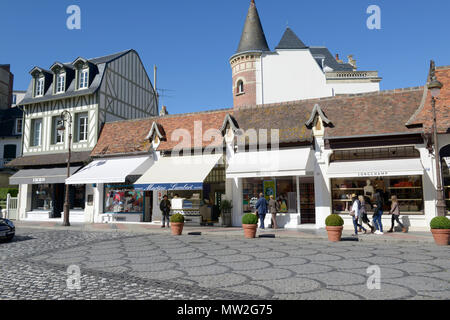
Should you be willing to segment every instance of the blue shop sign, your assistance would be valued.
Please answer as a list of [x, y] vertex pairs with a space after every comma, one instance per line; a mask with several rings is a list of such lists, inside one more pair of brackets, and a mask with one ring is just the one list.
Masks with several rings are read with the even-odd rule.
[[134, 185], [134, 188], [138, 190], [151, 191], [159, 191], [180, 190], [202, 190], [203, 188], [203, 183], [174, 183], [172, 184], [138, 184]]

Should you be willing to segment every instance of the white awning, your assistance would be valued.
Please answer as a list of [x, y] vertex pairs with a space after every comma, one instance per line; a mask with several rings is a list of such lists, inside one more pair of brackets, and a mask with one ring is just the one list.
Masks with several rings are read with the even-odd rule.
[[303, 148], [301, 149], [287, 149], [268, 151], [248, 152], [236, 153], [230, 161], [226, 174], [228, 178], [265, 177], [296, 176], [314, 175], [314, 156], [313, 151], [309, 148]]
[[66, 184], [72, 185], [77, 184], [113, 183], [124, 183], [128, 175], [141, 175], [153, 164], [153, 159], [148, 156], [141, 156], [139, 157], [127, 157], [103, 159], [94, 161], [66, 180]]
[[171, 157], [162, 157], [146, 172], [135, 182], [134, 186], [136, 189], [151, 190], [201, 190], [203, 186], [203, 182], [222, 157], [222, 153], [217, 155], [205, 155], [193, 156]]
[[366, 161], [332, 162], [328, 169], [328, 177], [333, 178], [369, 177], [394, 176], [424, 175], [424, 169], [420, 159], [401, 159], [397, 160], [388, 160]]

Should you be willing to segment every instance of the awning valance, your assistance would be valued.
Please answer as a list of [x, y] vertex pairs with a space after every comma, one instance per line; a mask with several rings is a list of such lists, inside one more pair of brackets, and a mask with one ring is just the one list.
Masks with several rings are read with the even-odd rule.
[[134, 183], [134, 188], [148, 191], [169, 190], [201, 190], [203, 187], [203, 182], [222, 157], [220, 153], [219, 155], [204, 155], [194, 156], [172, 157], [162, 157], [146, 172]]
[[[56, 168], [34, 169], [24, 169], [17, 172], [17, 173], [10, 177], [10, 185], [31, 184], [55, 184], [64, 183], [67, 177], [67, 167], [58, 167]], [[70, 173], [71, 175], [78, 171], [82, 167], [78, 166], [70, 166]]]
[[291, 176], [298, 176], [313, 175], [314, 171], [314, 162], [313, 151], [309, 148], [304, 148], [300, 149], [286, 149], [266, 151], [244, 152], [235, 154], [230, 161], [226, 174], [228, 178], [270, 177]]
[[72, 185], [77, 184], [113, 183], [124, 183], [127, 176], [134, 175], [141, 175], [153, 164], [153, 159], [148, 156], [143, 156], [139, 157], [127, 157], [103, 159], [94, 161], [66, 180], [66, 184]]
[[328, 177], [333, 178], [369, 177], [394, 176], [424, 175], [424, 169], [420, 159], [396, 159], [394, 160], [359, 161], [339, 162], [335, 162], [331, 163], [328, 169]]

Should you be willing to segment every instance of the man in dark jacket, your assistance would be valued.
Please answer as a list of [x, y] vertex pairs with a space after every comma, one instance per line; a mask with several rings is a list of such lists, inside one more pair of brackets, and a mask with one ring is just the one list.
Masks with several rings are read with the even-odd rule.
[[168, 195], [164, 195], [163, 199], [160, 204], [160, 209], [162, 213], [162, 224], [161, 228], [163, 228], [165, 227], [165, 223], [167, 223], [167, 227], [169, 227], [169, 218], [171, 207], [171, 203], [168, 199]]
[[264, 197], [262, 193], [260, 193], [260, 197], [255, 206], [255, 207], [258, 211], [258, 213], [260, 221], [260, 227], [261, 229], [265, 229], [264, 222], [265, 217], [267, 212], [268, 212], [268, 203], [266, 199]]

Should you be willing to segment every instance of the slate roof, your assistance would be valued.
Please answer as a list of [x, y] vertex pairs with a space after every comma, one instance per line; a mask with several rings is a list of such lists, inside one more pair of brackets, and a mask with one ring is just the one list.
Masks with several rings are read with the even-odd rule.
[[[436, 102], [437, 126], [439, 133], [450, 133], [450, 66], [436, 67], [436, 78], [444, 85]], [[406, 125], [410, 126], [423, 125], [425, 131], [431, 131], [433, 119], [431, 97], [431, 95], [427, 88], [425, 88], [423, 99], [419, 107], [407, 122]]]
[[[41, 167], [45, 166], [50, 167], [57, 165], [63, 165], [67, 163], [68, 153], [54, 153], [52, 154], [36, 155], [20, 157], [13, 160], [6, 165], [6, 167], [20, 168], [29, 167]], [[86, 152], [71, 152], [71, 163], [83, 163], [88, 161], [90, 153], [89, 151]]]
[[252, 0], [250, 5], [239, 45], [236, 53], [240, 53], [248, 51], [270, 51], [262, 26], [256, 6], [254, 0]]
[[[314, 58], [319, 57], [319, 56], [324, 58], [324, 65], [327, 66], [331, 68], [335, 71], [353, 71], [353, 66], [347, 63], [338, 63], [331, 53], [328, 48], [324, 47], [309, 47], [309, 49]], [[322, 69], [322, 65], [317, 60], [321, 60], [320, 59], [316, 59], [319, 65]]]
[[[88, 59], [86, 60], [96, 68], [94, 77], [88, 89], [80, 90], [75, 90], [76, 87], [75, 78], [67, 79], [70, 83], [64, 93], [58, 94], [53, 94], [53, 86], [49, 85], [43, 97], [33, 98], [32, 87], [33, 89], [33, 79], [31, 80], [26, 94], [24, 98], [20, 103], [20, 105], [27, 105], [35, 103], [50, 101], [79, 96], [82, 96], [95, 93], [100, 88], [102, 81], [104, 72], [107, 64], [130, 52], [135, 50], [127, 50], [125, 51], [97, 58]], [[61, 64], [70, 69], [74, 69], [73, 63], [63, 63]], [[53, 72], [46, 70], [47, 73], [53, 74]]]
[[304, 49], [308, 48], [289, 27], [287, 27], [278, 45], [275, 49]]
[[14, 108], [10, 108], [2, 110], [0, 110], [0, 137], [15, 137], [20, 136], [20, 134], [16, 134], [15, 125], [16, 127], [16, 119], [24, 118], [23, 117], [23, 111], [16, 107]]
[[[137, 120], [129, 120], [107, 123], [103, 127], [97, 144], [91, 153], [91, 157], [100, 157], [125, 154], [132, 154], [149, 152], [151, 146], [150, 141], [146, 139], [154, 123], [158, 124], [159, 131], [165, 135], [156, 151], [169, 151], [178, 146], [182, 139], [178, 138], [172, 141], [172, 135], [178, 130], [183, 130], [190, 135], [191, 141], [183, 141], [181, 147], [190, 145], [193, 148], [195, 144], [194, 139], [194, 128], [196, 122], [202, 123], [201, 128], [203, 136], [210, 129], [215, 129], [219, 133], [224, 120], [227, 114], [233, 111], [231, 109], [219, 110], [195, 113], [171, 115], [155, 117]], [[209, 141], [205, 141], [200, 138], [201, 144], [203, 148], [209, 145], [222, 145], [222, 141]]]

